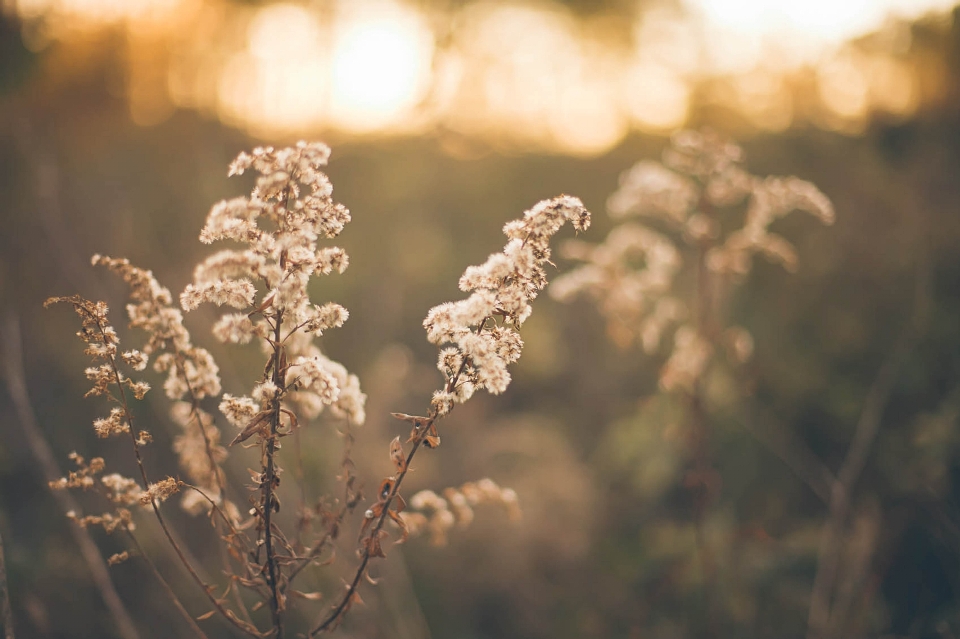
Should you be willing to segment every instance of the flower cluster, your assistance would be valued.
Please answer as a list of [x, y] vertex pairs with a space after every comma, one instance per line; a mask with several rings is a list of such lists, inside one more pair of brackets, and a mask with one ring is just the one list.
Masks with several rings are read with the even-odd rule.
[[438, 366], [446, 381], [445, 389], [435, 393], [431, 407], [437, 416], [446, 415], [455, 404], [464, 402], [479, 388], [495, 394], [503, 392], [511, 380], [506, 366], [519, 358], [523, 344], [517, 330], [531, 313], [530, 303], [547, 284], [544, 266], [551, 259], [550, 239], [568, 220], [578, 232], [589, 228], [590, 214], [579, 200], [568, 195], [539, 202], [522, 217], [505, 225], [504, 233], [510, 239], [501, 253], [491, 255], [483, 265], [468, 267], [459, 282], [460, 290], [473, 292], [467, 299], [439, 305], [430, 310], [424, 322], [429, 342], [439, 345], [454, 344], [441, 350]]
[[[208, 512], [224, 544], [223, 571], [231, 577], [229, 589], [250, 588], [269, 606], [275, 633], [283, 634], [282, 614], [289, 594], [311, 598], [290, 588], [293, 577], [316, 558], [337, 533], [338, 523], [326, 521], [313, 548], [308, 551], [299, 539], [292, 545], [272, 515], [281, 509], [276, 493], [280, 482], [279, 439], [299, 427], [301, 418], [312, 419], [326, 408], [350, 426], [363, 424], [365, 399], [356, 376], [322, 354], [313, 342], [318, 335], [345, 322], [349, 313], [339, 304], [312, 305], [306, 290], [311, 277], [343, 271], [349, 262], [342, 248], [317, 246], [320, 240], [337, 236], [351, 217], [346, 209], [332, 200], [330, 182], [321, 170], [330, 155], [325, 145], [303, 143], [284, 149], [261, 148], [240, 155], [231, 166], [230, 175], [252, 169], [261, 174], [250, 197], [221, 202], [212, 208], [200, 237], [202, 241], [230, 240], [246, 246], [241, 250], [225, 249], [201, 262], [175, 308], [173, 295], [146, 270], [135, 267], [126, 260], [97, 255], [91, 261], [118, 274], [129, 285], [129, 325], [147, 332], [143, 349], [120, 352], [117, 334], [107, 321], [107, 305], [78, 297], [50, 299], [71, 304], [83, 320], [80, 334], [95, 365], [85, 371], [94, 386], [88, 395], [104, 395], [118, 406], [93, 424], [99, 437], [129, 434], [140, 474], [140, 482], [114, 473], [103, 475], [105, 464], [100, 457], [88, 463], [75, 455], [78, 469], [52, 486], [96, 490], [115, 508], [113, 512], [90, 516], [70, 515], [80, 526], [101, 525], [109, 532], [119, 527], [132, 535], [134, 507], [152, 509], [164, 534], [213, 607], [237, 629], [253, 636], [265, 636], [250, 621], [250, 612], [237, 592], [235, 611], [199, 576], [166, 523], [160, 504], [187, 487], [180, 505], [192, 513]], [[146, 431], [135, 431], [127, 396], [142, 398], [150, 386], [123, 375], [121, 367], [143, 372], [153, 358], [153, 369], [166, 377], [163, 386], [171, 405], [171, 420], [181, 428], [172, 445], [190, 485], [173, 476], [151, 481], [140, 448], [152, 439]], [[206, 302], [234, 307], [244, 312], [223, 315], [212, 330], [222, 342], [241, 344], [258, 341], [268, 359], [263, 375], [248, 395], [223, 394], [217, 365], [208, 351], [193, 344], [182, 314]], [[255, 437], [261, 453], [252, 488], [250, 518], [245, 521], [238, 507], [226, 498], [225, 450], [213, 416], [201, 409], [201, 400], [220, 397], [221, 412], [241, 430], [234, 443]], [[348, 470], [344, 500], [336, 512], [337, 522], [355, 507], [360, 498]], [[123, 551], [110, 559], [115, 564], [131, 555]]]
[[[684, 306], [670, 294], [677, 273], [681, 265], [680, 253], [665, 236], [634, 223], [624, 223], [613, 229], [604, 243], [597, 245], [576, 241], [569, 241], [563, 245], [561, 255], [584, 262], [583, 266], [559, 277], [551, 287], [551, 296], [562, 301], [568, 301], [582, 292], [587, 292], [595, 300], [602, 314], [610, 319], [610, 336], [619, 343], [629, 343], [637, 333], [646, 352], [652, 353], [659, 347], [661, 335], [669, 323], [682, 319], [685, 314]], [[636, 269], [632, 265], [642, 263], [643, 269]]]
[[501, 505], [511, 520], [519, 519], [521, 513], [516, 492], [509, 488], [502, 488], [491, 479], [485, 478], [475, 482], [468, 482], [457, 488], [446, 488], [441, 496], [430, 490], [419, 491], [410, 500], [410, 510], [401, 513], [410, 535], [415, 535], [425, 532], [429, 533], [431, 541], [434, 545], [442, 545], [446, 543], [447, 532], [455, 526], [466, 527], [475, 519], [474, 507], [483, 504]]
[[[315, 345], [312, 338], [347, 321], [348, 311], [336, 303], [312, 305], [306, 288], [312, 276], [344, 271], [348, 264], [347, 254], [338, 247], [318, 247], [319, 239], [336, 237], [350, 220], [349, 210], [332, 200], [332, 185], [322, 170], [329, 158], [330, 148], [320, 143], [299, 143], [294, 147], [275, 150], [270, 147], [254, 149], [251, 154], [241, 153], [231, 165], [230, 176], [252, 169], [260, 174], [251, 196], [222, 201], [211, 209], [199, 239], [205, 243], [228, 239], [246, 245], [244, 250], [225, 249], [205, 259], [194, 271], [194, 280], [180, 296], [181, 305], [187, 312], [205, 302], [226, 305], [246, 312], [224, 314], [212, 329], [215, 336], [221, 341], [243, 345], [258, 337], [266, 353], [270, 353], [281, 343], [286, 361], [282, 364], [285, 386], [273, 392], [262, 385], [249, 398], [226, 395], [220, 409], [238, 426], [246, 424], [253, 415], [236, 408], [254, 403], [263, 411], [279, 392], [307, 418], [315, 418], [325, 407], [354, 424], [363, 424], [365, 397], [356, 378], [339, 364], [326, 358]], [[257, 283], [263, 284], [258, 297]]]
[[[76, 296], [48, 301], [70, 303], [81, 318], [81, 337], [94, 364], [85, 371], [93, 386], [88, 395], [104, 396], [114, 404], [108, 415], [93, 422], [98, 437], [128, 435], [140, 477], [136, 480], [106, 471], [102, 457], [87, 461], [73, 454], [77, 469], [51, 486], [97, 491], [113, 509], [101, 515], [67, 514], [79, 525], [125, 531], [134, 547], [109, 558], [112, 565], [135, 555], [148, 560], [133, 533], [135, 510], [151, 510], [170, 545], [212, 607], [227, 623], [250, 636], [284, 636], [284, 614], [291, 596], [315, 600], [320, 594], [294, 591], [294, 577], [329, 551], [345, 518], [362, 500], [348, 452], [353, 438], [349, 428], [364, 423], [366, 398], [355, 375], [320, 351], [315, 339], [349, 319], [347, 310], [335, 302], [313, 304], [307, 290], [312, 277], [344, 272], [349, 260], [343, 249], [320, 244], [339, 235], [351, 218], [348, 210], [332, 199], [332, 186], [323, 171], [331, 151], [323, 144], [302, 142], [286, 149], [260, 148], [238, 155], [229, 174], [258, 173], [251, 196], [222, 201], [212, 208], [199, 237], [204, 244], [224, 240], [235, 244], [202, 260], [178, 300], [148, 272], [125, 260], [95, 254], [92, 261], [118, 274], [129, 287], [129, 326], [146, 331], [142, 348], [120, 352], [118, 335], [107, 320], [107, 305]], [[531, 302], [546, 287], [551, 237], [569, 221], [578, 232], [589, 227], [590, 214], [577, 198], [562, 196], [541, 202], [504, 228], [508, 241], [503, 251], [466, 270], [458, 283], [469, 298], [433, 308], [424, 322], [429, 341], [441, 347], [439, 365], [446, 382], [433, 396], [427, 417], [393, 414], [413, 425], [408, 452], [397, 436], [389, 445], [395, 475], [384, 479], [360, 526], [359, 566], [343, 597], [309, 635], [335, 627], [358, 598], [357, 590], [371, 559], [384, 556], [385, 521], [391, 520], [403, 533], [428, 529], [437, 543], [452, 525], [468, 525], [478, 504], [499, 503], [514, 517], [519, 515], [517, 494], [486, 479], [444, 491], [442, 497], [428, 491], [415, 495], [410, 513], [399, 491], [417, 449], [439, 446], [436, 422], [479, 389], [501, 394], [511, 381], [507, 366], [519, 358], [523, 344], [518, 331], [531, 312]], [[300, 525], [294, 538], [280, 527], [281, 440], [324, 411], [343, 421], [342, 499], [321, 498], [312, 508], [301, 495]], [[181, 428], [172, 441], [184, 476], [152, 479], [140, 450], [152, 439], [148, 432], [136, 429], [128, 398], [142, 399], [151, 386], [120, 371], [146, 371], [151, 361], [171, 404], [171, 420]], [[212, 327], [214, 337], [227, 344], [258, 344], [267, 360], [261, 375], [246, 394], [222, 393], [219, 369], [210, 352], [193, 344], [183, 315], [205, 303], [231, 307]], [[163, 502], [183, 491], [181, 506], [192, 513], [207, 512], [223, 545], [220, 559], [229, 582], [224, 595], [204, 578], [167, 524]], [[227, 454], [214, 418], [200, 403], [216, 399], [221, 413], [238, 431], [231, 444], [247, 442], [259, 451], [258, 465], [250, 470], [248, 516], [227, 498], [228, 486], [223, 467]], [[624, 252], [644, 250], [651, 262], [663, 261], [662, 272], [642, 278], [641, 289], [659, 291], [672, 276], [670, 250], [650, 243], [652, 236], [623, 231]], [[262, 606], [270, 610], [271, 631], [257, 629], [250, 613]], [[241, 587], [260, 598], [250, 610]], [[309, 546], [303, 537], [311, 532], [316, 536]]]
[[[670, 327], [675, 327], [672, 351], [660, 373], [662, 389], [690, 391], [704, 373], [718, 345], [724, 347], [736, 362], [746, 361], [752, 351], [752, 340], [745, 328], [717, 326], [722, 322], [708, 314], [715, 304], [712, 298], [749, 273], [753, 256], [760, 254], [792, 271], [798, 259], [790, 242], [770, 230], [771, 223], [794, 210], [805, 210], [827, 225], [834, 221], [834, 211], [829, 199], [812, 184], [794, 177], [755, 177], [743, 168], [743, 150], [712, 132], [683, 131], [674, 135], [661, 163], [641, 161], [621, 176], [619, 188], [607, 201], [613, 218], [644, 217], [665, 230], [663, 234], [630, 221], [619, 224], [598, 246], [569, 241], [564, 247], [563, 255], [583, 264], [557, 279], [551, 288], [551, 296], [565, 302], [582, 293], [591, 296], [607, 319], [610, 336], [621, 347], [640, 342], [647, 353], [656, 353]], [[694, 278], [700, 283], [699, 317], [691, 317], [690, 306], [679, 299], [675, 287], [682, 269], [684, 244], [693, 255]], [[738, 228], [723, 228], [732, 218], [740, 221]]]
[[[226, 458], [226, 450], [219, 445], [220, 433], [209, 414], [199, 407], [198, 402], [206, 397], [217, 397], [221, 392], [219, 369], [209, 351], [193, 344], [189, 333], [183, 324], [183, 313], [174, 305], [170, 292], [158, 282], [151, 272], [132, 265], [129, 260], [99, 255], [93, 255], [93, 265], [103, 266], [119, 275], [129, 287], [129, 303], [126, 308], [131, 327], [142, 329], [148, 337], [142, 350], [124, 354], [124, 360], [136, 370], [146, 369], [149, 356], [155, 356], [154, 371], [166, 375], [164, 390], [167, 397], [174, 402], [171, 408], [171, 417], [182, 429], [173, 441], [185, 474], [216, 504], [221, 502], [222, 471], [219, 467]], [[196, 514], [210, 508], [210, 503], [194, 492], [184, 494], [182, 505], [188, 512]], [[114, 426], [111, 421], [103, 426]]]
[[73, 461], [77, 469], [68, 473], [67, 477], [50, 482], [50, 488], [54, 490], [63, 490], [69, 488], [98, 491], [110, 502], [117, 506], [113, 512], [107, 512], [97, 515], [80, 515], [74, 511], [67, 512], [67, 517], [82, 527], [91, 525], [102, 526], [108, 535], [121, 526], [129, 532], [135, 529], [131, 511], [124, 507], [138, 504], [142, 493], [136, 481], [114, 473], [97, 478], [105, 470], [105, 460], [97, 456], [88, 461], [76, 452], [72, 452], [68, 457]]

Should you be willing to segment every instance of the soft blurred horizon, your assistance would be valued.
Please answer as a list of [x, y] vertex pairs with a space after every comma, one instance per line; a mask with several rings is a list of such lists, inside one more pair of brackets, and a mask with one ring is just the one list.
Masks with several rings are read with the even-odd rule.
[[[368, 399], [366, 424], [356, 434], [353, 456], [368, 492], [391, 468], [386, 446], [400, 431], [390, 412], [419, 413], [437, 386], [436, 349], [425, 338], [422, 321], [431, 306], [463, 297], [456, 284], [463, 270], [503, 246], [502, 225], [545, 197], [577, 195], [595, 216], [584, 242], [600, 242], [617, 222], [607, 214], [607, 200], [635, 162], [659, 161], [675, 130], [708, 129], [741, 143], [750, 173], [809, 179], [833, 202], [837, 222], [829, 228], [802, 214], [775, 221], [772, 228], [797, 249], [795, 274], [760, 258], [729, 299], [728, 320], [747, 329], [755, 342], [744, 385], [720, 374], [710, 378], [706, 454], [716, 500], [699, 519], [688, 481], [694, 462], [678, 406], [656, 383], [665, 360], [619, 340], [588, 300], [564, 305], [542, 294], [523, 332], [524, 350], [506, 394], [478, 396], [443, 423], [443, 447], [419, 456], [408, 490], [439, 489], [488, 476], [517, 491], [524, 517], [515, 523], [495, 508], [480, 509], [469, 528], [451, 530], [446, 548], [413, 538], [377, 566], [380, 585], [367, 587], [340, 633], [352, 637], [499, 639], [804, 638], [829, 504], [810, 477], [829, 477], [841, 466], [897, 339], [924, 312], [892, 380], [876, 436], [852, 494], [837, 585], [836, 639], [947, 639], [960, 636], [960, 7], [947, 0], [407, 0], [0, 0], [0, 331], [19, 326], [26, 385], [39, 428], [64, 471], [71, 451], [103, 455], [122, 472], [133, 468], [124, 450], [96, 438], [89, 425], [104, 406], [86, 398], [85, 361], [69, 309], [43, 310], [46, 297], [79, 293], [123, 312], [125, 289], [113, 276], [89, 265], [92, 253], [123, 257], [151, 271], [176, 295], [191, 279], [194, 265], [213, 250], [197, 238], [213, 203], [248, 192], [251, 176], [227, 177], [228, 165], [240, 151], [304, 139], [330, 143], [333, 194], [354, 216], [337, 241], [351, 256], [347, 272], [318, 281], [312, 297], [345, 305], [350, 321], [322, 337], [322, 350], [357, 374]], [[17, 637], [110, 638], [117, 632], [31, 450], [15, 401], [0, 373], [0, 523]], [[131, 560], [110, 570], [143, 637], [177, 635], [175, 616], [142, 562]], [[195, 342], [214, 351], [227, 393], [245, 393], [264, 368], [256, 348], [218, 346], [209, 331], [213, 311], [204, 307], [186, 318]], [[322, 418], [303, 429], [304, 472], [312, 498], [335, 487], [341, 450], [333, 425]], [[291, 625], [305, 627], [350, 577], [361, 512], [346, 525], [336, 562], [304, 581], [328, 598], [291, 613]], [[145, 452], [152, 469], [177, 472], [162, 394], [150, 392], [140, 409], [156, 440]], [[194, 615], [204, 614], [206, 601], [169, 559], [155, 525], [142, 517], [143, 539]], [[208, 523], [170, 504], [165, 512], [212, 575], [219, 569]], [[248, 481], [252, 451], [232, 451], [226, 471], [237, 485]], [[109, 557], [123, 542], [95, 531], [95, 542]], [[212, 637], [233, 636], [216, 619], [204, 622]], [[551, 279], [573, 267], [558, 250]], [[141, 338], [113, 316], [125, 344]]]
[[22, 45], [35, 54], [54, 49], [44, 62], [54, 68], [77, 64], [73, 51], [107, 48], [123, 67], [115, 89], [125, 97], [132, 121], [147, 127], [165, 121], [177, 109], [194, 109], [263, 138], [333, 132], [347, 137], [417, 135], [434, 129], [499, 147], [593, 156], [610, 150], [631, 132], [662, 133], [687, 125], [704, 108], [717, 109], [742, 127], [774, 132], [805, 125], [856, 134], [874, 117], [903, 121], [943, 98], [946, 69], [914, 43], [910, 26], [915, 20], [940, 29], [949, 24], [953, 0], [864, 0], [852, 1], [724, 0], [569, 2], [429, 2], [326, 0], [307, 2], [232, 2], [224, 0], [4, 0], [3, 13], [19, 22]]

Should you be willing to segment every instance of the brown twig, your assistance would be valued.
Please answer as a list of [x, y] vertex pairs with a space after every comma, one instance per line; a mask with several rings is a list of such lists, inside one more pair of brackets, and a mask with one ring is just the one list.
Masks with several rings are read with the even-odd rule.
[[[263, 519], [263, 538], [266, 557], [263, 569], [266, 573], [270, 594], [269, 602], [272, 620], [277, 639], [282, 639], [283, 629], [281, 595], [278, 577], [279, 569], [273, 541], [272, 515], [276, 498], [274, 494], [275, 486], [279, 482], [274, 461], [278, 431], [280, 424], [280, 399], [278, 395], [273, 398], [272, 414], [270, 420], [270, 431], [264, 442], [264, 454], [263, 471], [260, 484], [261, 492], [260, 513]], [[281, 361], [283, 347], [280, 338], [282, 313], [278, 311], [275, 317], [272, 363], [273, 371], [273, 381], [277, 388], [283, 388]]]
[[773, 416], [756, 410], [745, 415], [742, 424], [747, 431], [779, 457], [814, 494], [822, 500], [824, 504], [829, 504], [832, 486], [836, 479], [831, 471], [803, 440]]
[[[62, 475], [50, 446], [36, 420], [27, 391], [21, 348], [21, 341], [18, 318], [9, 314], [5, 319], [2, 328], [3, 356], [3, 370], [7, 388], [11, 397], [30, 451], [38, 462], [46, 483], [54, 482]], [[139, 639], [139, 634], [112, 581], [106, 564], [100, 551], [87, 530], [79, 526], [69, 526], [70, 531], [92, 576], [93, 581], [114, 621], [118, 634], [124, 639]], [[79, 511], [78, 504], [67, 491], [51, 491], [62, 512]]]
[[185, 619], [192, 632], [201, 639], [207, 639], [207, 635], [199, 627], [193, 617], [183, 606], [179, 598], [153, 562], [144, 551], [136, 538], [128, 528], [124, 526], [124, 530], [139, 555], [149, 567], [151, 571], [183, 618]]
[[350, 453], [353, 441], [350, 421], [348, 420], [343, 433], [345, 441], [341, 466], [344, 472], [341, 476], [343, 483], [343, 497], [340, 508], [327, 526], [325, 533], [317, 540], [304, 557], [299, 558], [300, 563], [292, 569], [287, 578], [287, 584], [292, 583], [296, 576], [318, 557], [328, 545], [339, 536], [339, 530], [346, 515], [354, 509], [361, 497], [358, 491], [353, 489], [354, 477], [352, 471], [353, 463], [350, 457]]
[[[157, 520], [165, 536], [182, 564], [197, 584], [201, 587], [216, 610], [235, 627], [245, 633], [255, 637], [263, 636], [256, 628], [242, 621], [234, 614], [223, 606], [222, 602], [213, 594], [213, 587], [208, 585], [200, 576], [193, 564], [188, 559], [166, 523], [156, 499], [150, 498], [150, 504]], [[127, 401], [120, 372], [114, 355], [109, 355], [107, 359], [111, 367], [115, 383], [120, 396], [118, 400], [122, 405], [125, 418], [128, 424], [133, 448], [144, 490], [149, 492], [150, 484], [141, 453], [134, 425], [134, 420]], [[109, 342], [104, 326], [100, 320], [95, 317], [90, 317], [95, 320], [105, 344]], [[86, 309], [81, 305], [74, 306], [89, 315]]]
[[[710, 434], [703, 394], [702, 374], [694, 382], [693, 389], [689, 396], [689, 407], [695, 478], [687, 483], [694, 492], [694, 519], [697, 554], [704, 583], [702, 605], [707, 638], [715, 636], [716, 628], [713, 599], [716, 577], [716, 567], [713, 555], [705, 534], [704, 523], [709, 508], [716, 495], [716, 484], [715, 473], [710, 465], [709, 438]], [[715, 283], [707, 266], [706, 254], [715, 243], [711, 238], [699, 242], [697, 248], [695, 315], [697, 336], [715, 345], [715, 304], [714, 291], [711, 285]], [[716, 215], [709, 202], [704, 197], [700, 207], [709, 215]]]
[[825, 639], [830, 636], [831, 599], [836, 581], [844, 531], [850, 510], [852, 493], [855, 484], [865, 466], [870, 449], [877, 436], [883, 415], [901, 367], [920, 333], [929, 311], [929, 282], [931, 267], [927, 252], [921, 250], [916, 273], [915, 297], [910, 317], [893, 347], [884, 360], [865, 398], [850, 446], [831, 489], [828, 519], [824, 526], [818, 553], [818, 566], [811, 595], [807, 639]]
[[[319, 633], [332, 628], [352, 602], [360, 582], [366, 573], [366, 569], [371, 557], [370, 550], [365, 546], [362, 552], [360, 564], [345, 594], [329, 615], [312, 630], [308, 636], [312, 637]], [[413, 458], [425, 439], [430, 426], [436, 418], [431, 416], [424, 425], [413, 442], [413, 446], [406, 458], [404, 468], [397, 476], [390, 493], [384, 501], [381, 514], [369, 533], [370, 538], [377, 536], [382, 528], [389, 513], [390, 506], [397, 495], [402, 482], [408, 471]]]
[[[377, 538], [389, 514], [392, 503], [398, 495], [402, 483], [410, 468], [411, 462], [439, 418], [435, 411], [431, 411], [424, 421], [420, 423], [412, 442], [413, 446], [406, 458], [402, 469], [397, 475], [389, 494], [382, 501], [382, 509], [380, 515], [366, 538]], [[361, 553], [361, 562], [343, 597], [328, 616], [311, 630], [308, 637], [312, 637], [335, 626], [341, 616], [351, 604], [371, 558], [370, 546], [365, 544]], [[455, 389], [459, 379], [466, 369], [469, 359], [465, 356], [456, 374], [446, 382], [445, 391], [450, 392]], [[479, 323], [477, 333], [482, 332], [492, 317], [486, 317]]]

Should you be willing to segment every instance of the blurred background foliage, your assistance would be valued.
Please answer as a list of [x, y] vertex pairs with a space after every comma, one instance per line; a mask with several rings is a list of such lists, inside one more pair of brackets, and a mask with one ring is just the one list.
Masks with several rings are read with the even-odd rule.
[[[709, 458], [722, 483], [697, 532], [685, 474], [692, 464], [686, 440], [677, 433], [680, 409], [657, 391], [658, 359], [612, 345], [599, 314], [586, 303], [563, 306], [544, 296], [525, 330], [526, 350], [504, 397], [479, 397], [443, 423], [443, 448], [419, 458], [407, 492], [489, 477], [518, 491], [525, 518], [516, 524], [492, 508], [439, 549], [420, 538], [394, 550], [341, 633], [361, 637], [804, 637], [827, 504], [806, 478], [841, 467], [876, 375], [907, 325], [921, 317], [897, 374], [863, 473], [855, 485], [838, 576], [839, 636], [948, 637], [960, 636], [960, 179], [960, 13], [947, 2], [661, 2], [630, 0], [539, 2], [273, 2], [213, 0], [4, 0], [0, 5], [0, 298], [5, 321], [18, 317], [32, 408], [63, 469], [71, 450], [130, 461], [95, 437], [89, 423], [103, 408], [87, 400], [73, 316], [40, 309], [45, 297], [79, 292], [122, 309], [123, 288], [87, 265], [92, 252], [128, 257], [179, 292], [206, 248], [195, 239], [211, 204], [249, 189], [247, 178], [226, 179], [226, 165], [240, 150], [307, 137], [331, 143], [334, 194], [355, 216], [339, 241], [352, 260], [344, 276], [325, 279], [314, 297], [339, 301], [351, 311], [349, 323], [323, 338], [323, 348], [358, 374], [369, 397], [368, 422], [358, 433], [354, 454], [367, 487], [388, 472], [386, 444], [399, 430], [389, 411], [420, 412], [439, 379], [420, 322], [431, 305], [458, 297], [458, 274], [502, 245], [501, 225], [540, 199], [564, 192], [580, 196], [596, 218], [587, 240], [599, 241], [611, 227], [604, 208], [621, 172], [640, 159], [657, 159], [674, 128], [709, 126], [742, 142], [753, 174], [797, 175], [818, 185], [837, 207], [837, 224], [826, 229], [798, 215], [776, 227], [797, 246], [801, 268], [793, 275], [759, 260], [730, 312], [756, 339], [746, 390], [721, 375], [710, 383]], [[0, 391], [0, 520], [18, 634], [25, 637], [108, 637], [115, 631], [28, 446], [9, 394]], [[144, 568], [133, 560], [111, 570], [144, 636], [174, 636], [171, 611]], [[322, 421], [303, 432], [305, 474], [316, 495], [332, 487], [341, 450], [332, 427]], [[227, 391], [242, 392], [258, 375], [256, 349], [215, 349]], [[173, 467], [162, 397], [152, 397], [142, 410], [156, 437], [148, 464]], [[213, 554], [207, 522], [171, 513], [199, 558]], [[196, 615], [205, 611], [200, 597], [172, 564], [165, 569]], [[196, 341], [213, 348], [206, 329], [212, 314], [201, 311], [187, 319]], [[351, 569], [350, 528], [336, 566], [344, 575]], [[163, 558], [163, 543], [145, 519], [147, 542]], [[242, 451], [229, 466], [238, 481], [246, 475]], [[334, 594], [339, 582], [328, 576], [313, 585]], [[96, 536], [108, 555], [119, 540]]]

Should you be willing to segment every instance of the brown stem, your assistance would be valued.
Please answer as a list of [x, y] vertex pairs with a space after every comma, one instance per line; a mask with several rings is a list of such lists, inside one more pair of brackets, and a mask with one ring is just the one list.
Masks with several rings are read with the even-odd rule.
[[130, 540], [139, 555], [145, 562], [168, 596], [181, 615], [186, 621], [192, 632], [198, 637], [202, 639], [207, 639], [207, 635], [199, 627], [196, 622], [190, 614], [183, 606], [175, 592], [140, 545], [137, 539], [125, 525], [123, 529], [127, 534]]
[[321, 538], [317, 540], [305, 556], [299, 559], [300, 563], [291, 571], [287, 578], [287, 584], [292, 583], [296, 576], [321, 554], [328, 544], [337, 538], [339, 534], [339, 529], [346, 515], [354, 509], [359, 499], [359, 495], [354, 490], [352, 486], [354, 477], [351, 470], [352, 462], [350, 458], [350, 452], [353, 441], [353, 436], [351, 432], [351, 423], [348, 419], [343, 435], [346, 439], [341, 466], [344, 470], [342, 475], [343, 487], [343, 498], [340, 509], [327, 527], [326, 531]]
[[[19, 323], [15, 316], [11, 315], [5, 319], [2, 329], [3, 353], [3, 371], [8, 391], [12, 400], [29, 449], [38, 463], [47, 485], [57, 480], [61, 475], [55, 456], [37, 421], [28, 396], [22, 357]], [[87, 530], [79, 526], [69, 526], [70, 531], [91, 574], [92, 579], [115, 623], [117, 632], [122, 639], [139, 639], [139, 634], [112, 581], [106, 564], [96, 544]], [[79, 506], [68, 491], [53, 490], [52, 494], [62, 512], [79, 511]]]
[[[437, 418], [432, 415], [420, 430], [413, 442], [413, 446], [406, 458], [404, 468], [398, 475], [390, 493], [383, 503], [383, 508], [378, 519], [369, 533], [370, 538], [378, 535], [383, 526], [388, 515], [391, 504], [398, 494], [399, 489], [414, 457], [424, 440], [430, 427]], [[371, 557], [369, 549], [365, 546], [362, 552], [360, 564], [345, 594], [338, 604], [324, 621], [320, 622], [307, 636], [311, 637], [330, 628], [339, 618], [350, 604], [362, 578]]]
[[[222, 469], [217, 462], [213, 450], [213, 445], [207, 433], [200, 411], [199, 401], [187, 375], [183, 362], [185, 355], [181, 350], [177, 349], [175, 353], [175, 365], [184, 382], [191, 402], [191, 417], [195, 420], [204, 442], [205, 451], [220, 494], [221, 501], [226, 500], [226, 487], [224, 474]], [[235, 603], [242, 617], [248, 624], [253, 625], [252, 619], [237, 589], [231, 587]], [[229, 554], [224, 544], [218, 544], [221, 563], [226, 574], [234, 574]], [[214, 503], [204, 492], [195, 489], [212, 503]], [[245, 567], [247, 562], [241, 562]], [[228, 521], [224, 515], [223, 520]]]
[[[160, 510], [156, 499], [151, 498], [150, 504], [163, 532], [183, 565], [197, 584], [201, 587], [217, 611], [240, 630], [255, 637], [262, 637], [261, 633], [255, 628], [241, 621], [214, 596], [212, 587], [206, 584], [186, 557], [183, 551], [172, 535]], [[133, 416], [129, 409], [121, 377], [115, 356], [111, 355], [109, 360], [114, 376], [114, 381], [117, 385], [124, 414], [128, 424], [136, 459], [145, 491], [149, 491], [150, 485], [135, 432]], [[109, 342], [104, 327], [99, 320], [97, 325], [105, 344]]]
[[[399, 493], [402, 482], [410, 468], [411, 463], [415, 455], [426, 438], [432, 426], [439, 418], [435, 411], [431, 411], [425, 422], [419, 428], [413, 442], [413, 446], [406, 458], [402, 471], [398, 474], [391, 490], [386, 499], [382, 501], [383, 506], [379, 517], [369, 533], [368, 538], [372, 538], [379, 534], [389, 514], [392, 503]], [[371, 556], [369, 546], [364, 545], [359, 566], [345, 594], [330, 614], [307, 635], [311, 637], [332, 627], [349, 606], [364, 575]], [[445, 391], [450, 392], [455, 388], [468, 363], [468, 358], [464, 357], [460, 367], [456, 374], [448, 380], [445, 386]], [[487, 316], [478, 326], [477, 333], [481, 332], [492, 317]]]
[[[272, 619], [277, 639], [282, 639], [283, 633], [280, 593], [278, 581], [278, 569], [273, 540], [272, 515], [275, 503], [274, 488], [278, 480], [274, 460], [276, 449], [277, 430], [280, 422], [280, 400], [278, 396], [273, 399], [273, 415], [270, 422], [270, 433], [265, 442], [263, 472], [261, 483], [261, 510], [264, 526], [265, 568], [271, 593], [269, 601]], [[282, 384], [280, 365], [282, 347], [280, 339], [282, 312], [278, 311], [275, 317], [273, 365], [273, 381], [278, 390]]]
[[921, 333], [930, 311], [932, 267], [930, 260], [931, 250], [922, 244], [918, 250], [914, 296], [911, 313], [895, 344], [886, 357], [869, 389], [849, 448], [832, 487], [829, 506], [829, 517], [824, 527], [818, 552], [818, 564], [811, 596], [811, 603], [808, 619], [807, 639], [824, 639], [830, 636], [831, 601], [836, 581], [842, 547], [843, 533], [850, 511], [853, 488], [865, 466], [869, 452], [877, 436], [883, 415], [901, 367]]
[[[691, 487], [694, 492], [694, 515], [696, 545], [704, 582], [703, 603], [707, 637], [716, 636], [716, 625], [714, 617], [713, 592], [716, 572], [715, 562], [704, 532], [704, 521], [716, 489], [713, 470], [710, 466], [709, 435], [706, 412], [704, 405], [702, 375], [695, 380], [689, 402], [695, 477]], [[706, 263], [706, 254], [714, 242], [708, 239], [699, 243], [697, 252], [696, 303], [696, 325], [698, 337], [713, 344], [714, 304], [710, 273]], [[709, 215], [712, 211], [705, 202], [704, 209]]]

